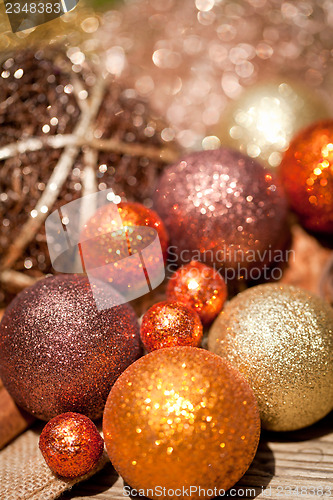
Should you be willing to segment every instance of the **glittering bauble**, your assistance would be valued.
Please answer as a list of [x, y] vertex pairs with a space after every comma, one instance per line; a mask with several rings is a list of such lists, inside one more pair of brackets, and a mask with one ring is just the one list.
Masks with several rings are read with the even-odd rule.
[[317, 120], [328, 116], [327, 107], [318, 99], [313, 96], [313, 90], [284, 78], [263, 82], [245, 89], [239, 98], [229, 104], [223, 115], [223, 120], [216, 132], [223, 145], [227, 144], [251, 157], [263, 160], [266, 165], [274, 168], [280, 164], [283, 153], [287, 148], [294, 134], [303, 127]]
[[68, 412], [57, 416], [47, 423], [42, 432], [40, 437], [39, 444], [40, 449], [47, 464], [54, 473], [67, 478], [74, 478], [82, 476], [91, 471], [97, 464], [103, 452], [104, 447], [104, 443], [94, 423], [87, 417], [78, 413]]
[[203, 333], [202, 325], [198, 314], [186, 305], [177, 301], [164, 301], [153, 305], [145, 314], [142, 320], [140, 333], [142, 342], [148, 351], [169, 347], [182, 346], [191, 346], [196, 347], [200, 345]]
[[167, 297], [171, 300], [177, 300], [182, 302], [193, 308], [198, 314], [203, 324], [208, 324], [214, 319], [221, 310], [227, 297], [227, 288], [225, 282], [217, 272], [212, 268], [204, 264], [197, 261], [191, 261], [190, 263], [179, 268], [171, 277], [167, 286]]
[[292, 207], [299, 216], [301, 221], [306, 228], [318, 232], [333, 233], [333, 120], [326, 120], [312, 125], [299, 133], [292, 141], [289, 148], [283, 158], [280, 168], [280, 175]]
[[158, 498], [157, 486], [161, 486], [162, 498], [177, 499], [177, 488], [193, 488], [187, 497], [192, 499], [216, 497], [219, 489], [228, 489], [240, 479], [249, 466], [256, 452], [260, 430], [260, 420], [256, 401], [252, 391], [241, 375], [222, 359], [202, 349], [187, 347], [177, 347], [155, 351], [145, 356], [132, 365], [120, 376], [109, 395], [105, 409], [103, 421], [103, 432], [108, 453], [114, 467], [131, 487], [145, 492], [151, 498]]
[[154, 197], [154, 206], [164, 222], [170, 235], [170, 256], [182, 264], [191, 260], [200, 260], [208, 264], [214, 264], [217, 269], [224, 268], [233, 272], [228, 275], [228, 279], [243, 276], [248, 280], [248, 270], [252, 267], [262, 267], [269, 258], [269, 250], [280, 249], [286, 236], [287, 203], [278, 181], [273, 174], [267, 172], [260, 164], [238, 152], [227, 149], [220, 149], [213, 151], [206, 151], [190, 155], [164, 170]]
[[266, 284], [249, 289], [241, 293], [229, 302], [214, 323], [209, 333], [208, 349], [230, 362], [247, 378], [256, 395], [264, 428], [277, 431], [290, 431], [311, 425], [333, 410], [333, 309], [321, 299], [295, 287], [283, 285]]
[[138, 321], [133, 310], [129, 305], [115, 305], [117, 297], [110, 297], [107, 304], [110, 308], [98, 312], [87, 277], [73, 275], [45, 278], [19, 294], [6, 310], [0, 326], [0, 377], [17, 404], [39, 418], [47, 420], [67, 411], [76, 411], [97, 420], [101, 415], [109, 392], [116, 379], [125, 368], [141, 355]]
[[[42, 49], [38, 43], [38, 50], [18, 50], [3, 62], [0, 73], [0, 182], [0, 304], [5, 299], [3, 289], [17, 292], [29, 283], [29, 277], [40, 277], [52, 270], [46, 243], [44, 221], [50, 212], [84, 195], [112, 188], [121, 201], [139, 201], [149, 206], [158, 176], [165, 162], [175, 157], [170, 153], [173, 142], [162, 140], [163, 125], [144, 99], [125, 83], [115, 82], [112, 68], [107, 69], [102, 55], [91, 55], [78, 45], [67, 49], [65, 45]], [[19, 271], [19, 276], [11, 271]]]
[[[94, 276], [100, 280], [111, 283], [123, 296], [129, 300], [137, 297], [137, 293], [133, 296], [132, 291], [141, 290], [143, 294], [149, 291], [147, 276], [154, 289], [164, 278], [164, 267], [163, 256], [166, 261], [168, 245], [168, 237], [163, 222], [155, 212], [139, 203], [119, 203], [115, 208], [114, 203], [102, 206], [88, 221], [82, 231], [81, 255], [86, 269], [93, 269]], [[129, 284], [129, 275], [132, 279]], [[115, 214], [120, 220], [115, 219]], [[143, 266], [147, 273], [143, 272]], [[123, 226], [119, 227], [118, 222]]]

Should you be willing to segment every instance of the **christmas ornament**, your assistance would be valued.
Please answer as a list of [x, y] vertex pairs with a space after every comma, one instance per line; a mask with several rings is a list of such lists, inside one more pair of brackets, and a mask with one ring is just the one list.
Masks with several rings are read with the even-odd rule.
[[301, 132], [293, 139], [288, 150], [284, 155], [280, 170], [280, 175], [292, 207], [299, 216], [301, 221], [306, 228], [314, 231], [332, 233], [333, 229], [333, 120], [327, 120], [313, 124]]
[[140, 333], [142, 342], [148, 351], [169, 347], [182, 346], [199, 346], [201, 342], [203, 331], [202, 325], [198, 314], [186, 305], [178, 301], [163, 301], [152, 306], [145, 314], [142, 320]]
[[200, 498], [208, 498], [218, 495], [219, 490], [229, 488], [238, 481], [248, 468], [254, 456], [258, 443], [260, 428], [260, 421], [256, 401], [250, 388], [241, 375], [222, 359], [202, 349], [190, 347], [177, 347], [155, 351], [145, 356], [129, 367], [120, 377], [111, 391], [105, 409], [103, 420], [103, 431], [108, 454], [116, 470], [132, 488], [146, 492], [150, 498], [158, 498], [157, 485], [166, 489], [161, 493], [162, 498], [177, 498], [177, 489], [193, 487], [188, 498], [199, 498], [199, 486], [201, 490]]
[[[103, 282], [110, 282], [128, 301], [138, 296], [138, 289], [142, 295], [149, 291], [147, 277], [153, 290], [165, 278], [163, 256], [166, 261], [168, 242], [168, 237], [163, 223], [159, 217], [153, 210], [149, 209], [138, 203], [120, 203], [115, 210], [114, 204], [104, 205], [88, 220], [82, 231], [81, 255], [86, 269], [93, 269], [94, 277]], [[115, 218], [115, 214], [120, 217], [119, 221]]]
[[[135, 90], [114, 80], [111, 64], [116, 56], [90, 55], [77, 46], [67, 48], [63, 46], [18, 51], [4, 61], [0, 73], [0, 122], [1, 126], [0, 143], [0, 283], [5, 290], [16, 292], [33, 283], [32, 279], [52, 271], [46, 244], [44, 221], [50, 212], [82, 196], [112, 187], [118, 200], [140, 201], [149, 206], [158, 176], [165, 162], [174, 159], [173, 141], [166, 141], [162, 137], [166, 128], [152, 112], [145, 98], [140, 97]], [[0, 302], [4, 302], [5, 294], [1, 292]]]
[[87, 417], [78, 413], [68, 412], [55, 417], [47, 423], [42, 432], [40, 437], [39, 444], [40, 449], [46, 462], [52, 471], [57, 474], [69, 478], [73, 478], [83, 476], [92, 470], [97, 464], [103, 452], [104, 447], [104, 443], [94, 423]]
[[198, 313], [201, 320], [204, 324], [210, 323], [217, 315], [220, 312], [227, 297], [227, 290], [225, 282], [215, 270], [197, 261], [192, 261], [188, 264], [183, 266], [172, 275], [168, 283], [166, 292], [169, 300], [178, 300], [193, 308]]
[[208, 349], [229, 361], [247, 378], [256, 395], [260, 409], [263, 427], [270, 430], [281, 431], [289, 431], [309, 426], [329, 413], [333, 407], [333, 309], [321, 299], [301, 289], [286, 285], [266, 284], [249, 289], [237, 296], [228, 303], [211, 328], [208, 340]]
[[66, 411], [76, 411], [96, 420], [101, 416], [108, 393], [115, 380], [126, 367], [140, 356], [139, 328], [136, 316], [132, 308], [128, 305], [115, 306], [117, 297], [109, 295], [108, 300], [109, 309], [98, 311], [95, 304], [89, 282], [85, 277], [73, 275], [64, 275], [44, 279], [19, 294], [6, 310], [0, 326], [0, 377], [17, 404], [39, 418], [46, 420]]
[[217, 127], [216, 134], [224, 145], [228, 144], [251, 157], [260, 159], [271, 168], [275, 168], [280, 164], [283, 153], [287, 148], [293, 136], [300, 129], [314, 121], [328, 116], [327, 108], [322, 101], [313, 97], [313, 90], [284, 78], [280, 78], [275, 80], [265, 81], [244, 89], [241, 95], [237, 100], [233, 101], [226, 107], [221, 124]]
[[227, 273], [230, 268], [229, 279], [243, 276], [248, 280], [251, 276], [249, 272], [250, 267], [262, 268], [270, 259], [270, 255], [285, 245], [287, 206], [284, 195], [274, 175], [265, 171], [260, 164], [238, 152], [226, 149], [191, 154], [164, 170], [154, 197], [154, 206], [164, 222], [170, 235], [170, 244], [169, 253], [172, 259], [182, 264], [194, 259], [213, 265], [219, 270], [224, 267]]
[[[153, 104], [171, 122], [173, 132], [185, 149], [217, 148], [220, 142], [216, 134], [217, 125], [223, 121], [228, 103], [238, 100], [247, 89], [268, 81], [280, 79], [281, 83], [294, 81], [303, 83], [308, 90], [297, 93], [304, 102], [304, 108], [297, 108], [297, 114], [304, 117], [303, 110], [313, 109], [311, 94], [320, 96], [325, 102], [327, 109], [332, 111], [331, 93], [333, 78], [333, 64], [330, 53], [332, 46], [331, 2], [306, 1], [280, 2], [273, 0], [214, 1], [210, 0], [166, 0], [144, 0], [128, 3], [119, 15], [109, 13], [112, 27], [106, 22], [98, 35], [106, 47], [121, 46], [126, 54], [127, 65], [123, 72], [139, 92], [150, 97]], [[140, 70], [135, 69], [139, 60]]]

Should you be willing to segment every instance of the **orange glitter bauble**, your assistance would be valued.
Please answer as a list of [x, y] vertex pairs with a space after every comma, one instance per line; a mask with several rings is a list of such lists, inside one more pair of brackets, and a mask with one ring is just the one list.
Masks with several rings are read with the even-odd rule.
[[103, 430], [108, 454], [116, 470], [132, 488], [151, 498], [212, 498], [233, 486], [244, 474], [253, 460], [259, 440], [260, 422], [257, 404], [253, 393], [245, 379], [224, 360], [202, 349], [190, 347], [176, 347], [156, 351], [145, 356], [130, 366], [118, 379], [111, 391], [104, 411]]
[[39, 444], [40, 449], [46, 462], [52, 471], [61, 476], [69, 478], [73, 478], [83, 476], [92, 470], [97, 464], [103, 452], [104, 447], [104, 443], [96, 427], [91, 420], [87, 417], [78, 413], [68, 412], [55, 417], [47, 423], [42, 432], [40, 437]]
[[314, 124], [300, 132], [291, 143], [289, 148], [286, 152], [280, 167], [280, 175], [289, 199], [292, 208], [298, 215], [301, 221], [306, 228], [313, 231], [329, 233], [333, 232], [333, 120], [325, 120]]
[[[95, 278], [112, 286], [129, 301], [148, 292], [160, 284], [164, 278], [164, 264], [166, 260], [168, 245], [168, 236], [162, 220], [155, 212], [138, 203], [133, 202], [116, 204], [116, 213], [120, 220], [115, 219], [115, 203], [108, 204], [101, 207], [96, 212], [87, 222], [82, 230], [80, 247], [82, 260], [90, 279]], [[131, 294], [134, 289], [134, 295]]]
[[168, 282], [167, 291], [167, 297], [171, 300], [178, 300], [195, 309], [201, 319], [202, 323], [207, 324], [211, 323], [221, 310], [227, 298], [227, 290], [225, 282], [221, 276], [212, 268], [204, 264], [197, 261], [193, 261], [183, 266], [174, 273]]
[[143, 316], [140, 333], [142, 342], [148, 351], [169, 347], [182, 346], [199, 346], [203, 335], [203, 330], [199, 315], [195, 311], [179, 301], [163, 301], [152, 306]]

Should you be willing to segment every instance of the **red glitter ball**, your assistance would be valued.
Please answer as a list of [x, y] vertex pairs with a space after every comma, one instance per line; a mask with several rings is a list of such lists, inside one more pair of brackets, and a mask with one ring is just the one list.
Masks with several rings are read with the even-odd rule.
[[172, 275], [168, 283], [167, 290], [167, 299], [180, 301], [195, 309], [203, 324], [209, 324], [220, 312], [227, 297], [227, 288], [225, 282], [219, 274], [212, 268], [204, 264], [197, 261], [192, 261], [188, 264], [183, 266]]
[[303, 225], [310, 230], [328, 233], [333, 232], [333, 120], [325, 120], [314, 124], [300, 132], [291, 143], [283, 158], [280, 168], [280, 175], [292, 208], [298, 215]]
[[180, 346], [191, 346], [195, 347], [199, 346], [202, 338], [203, 330], [199, 315], [192, 309], [180, 302], [176, 301], [163, 301], [154, 305], [147, 311], [143, 317], [141, 327], [141, 339], [147, 351], [151, 351], [162, 348]]
[[155, 212], [138, 203], [119, 203], [117, 207], [123, 228], [119, 227], [114, 212], [115, 206], [109, 204], [102, 207], [89, 219], [82, 231], [81, 254], [87, 272], [91, 272], [100, 281], [110, 283], [122, 295], [129, 301], [150, 291], [146, 282], [150, 281], [151, 288], [155, 288], [164, 278], [164, 264], [166, 260], [168, 245], [168, 236], [162, 221]]
[[97, 464], [103, 452], [104, 447], [104, 443], [96, 427], [88, 417], [77, 413], [69, 412], [57, 416], [47, 423], [42, 432], [40, 437], [39, 444], [40, 449], [46, 462], [52, 471], [57, 474], [69, 478], [74, 478], [82, 476], [91, 471]]

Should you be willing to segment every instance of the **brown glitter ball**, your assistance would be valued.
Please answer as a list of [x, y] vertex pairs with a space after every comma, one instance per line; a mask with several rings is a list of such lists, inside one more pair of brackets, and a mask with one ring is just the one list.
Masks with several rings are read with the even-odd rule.
[[292, 141], [283, 158], [280, 168], [280, 175], [292, 207], [299, 216], [301, 221], [307, 229], [319, 232], [333, 233], [333, 119], [315, 123], [298, 134]]
[[88, 279], [81, 276], [67, 275], [47, 278], [20, 293], [7, 308], [0, 326], [0, 377], [17, 404], [39, 418], [46, 420], [67, 411], [76, 411], [97, 420], [102, 414], [106, 399], [115, 380], [125, 368], [139, 357], [141, 353], [138, 321], [133, 309], [127, 304], [112, 307], [112, 299], [107, 303], [108, 309], [97, 311]]
[[227, 297], [227, 288], [225, 282], [215, 270], [208, 266], [197, 261], [192, 261], [188, 264], [183, 266], [172, 275], [168, 283], [166, 292], [169, 300], [178, 300], [193, 308], [198, 313], [203, 324], [208, 324], [214, 319], [221, 310]]
[[[64, 46], [35, 50], [20, 50], [4, 61], [0, 73], [0, 222], [0, 283], [5, 288], [16, 292], [28, 284], [26, 276], [40, 276], [52, 271], [46, 244], [44, 221], [50, 212], [84, 195], [110, 188], [125, 201], [139, 201], [149, 207], [158, 176], [165, 162], [174, 157], [170, 143], [162, 140], [163, 125], [151, 110], [146, 100], [138, 95], [134, 90], [116, 82], [113, 76], [105, 71], [105, 78], [100, 75], [102, 63], [94, 65], [89, 57], [78, 48], [68, 48]], [[4, 293], [0, 290], [0, 304], [4, 299]], [[20, 275], [14, 274], [7, 271], [19, 271]]]
[[140, 333], [142, 342], [148, 351], [169, 347], [182, 346], [191, 346], [196, 347], [200, 345], [203, 333], [203, 330], [200, 318], [196, 311], [181, 302], [173, 301], [164, 301], [153, 305], [143, 316]]
[[154, 199], [154, 206], [164, 222], [170, 236], [170, 254], [182, 264], [192, 260], [200, 260], [207, 264], [214, 265], [216, 270], [225, 269], [228, 280], [243, 277], [247, 280], [258, 279], [258, 274], [253, 275], [249, 270], [253, 268], [260, 269], [269, 262], [271, 253], [284, 247], [288, 230], [286, 226], [287, 204], [284, 194], [274, 174], [268, 172], [257, 162], [235, 151], [223, 148], [218, 150], [195, 153], [185, 157], [175, 164], [165, 169], [160, 179]]
[[[132, 488], [141, 489], [151, 498], [159, 498], [154, 492], [157, 485], [166, 488], [163, 498], [179, 498], [173, 489], [194, 487], [188, 498], [209, 498], [218, 495], [218, 489], [229, 489], [241, 478], [254, 458], [260, 434], [260, 422], [257, 404], [253, 393], [245, 379], [224, 360], [202, 349], [190, 347], [177, 347], [155, 351], [145, 356], [129, 367], [119, 378], [110, 393], [105, 409], [103, 423], [104, 438], [109, 456], [116, 470]], [[199, 486], [203, 490], [198, 493]], [[217, 492], [211, 492], [216, 487]]]
[[97, 464], [103, 452], [104, 447], [104, 443], [96, 427], [91, 420], [87, 417], [78, 413], [68, 412], [55, 417], [49, 422], [45, 426], [41, 434], [39, 442], [39, 446], [45, 460], [52, 471], [57, 474], [69, 478], [73, 478], [83, 476], [92, 470]]

